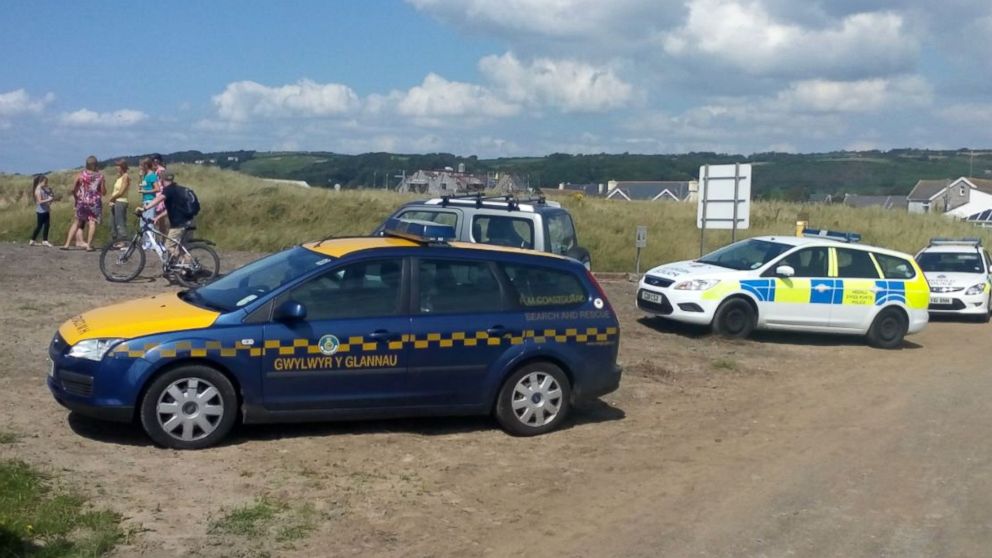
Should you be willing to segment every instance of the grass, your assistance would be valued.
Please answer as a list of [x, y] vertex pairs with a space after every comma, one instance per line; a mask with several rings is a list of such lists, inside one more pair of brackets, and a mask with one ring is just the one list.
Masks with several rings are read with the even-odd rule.
[[19, 435], [15, 433], [7, 431], [0, 431], [0, 444], [13, 444], [19, 439]]
[[248, 539], [269, 540], [286, 543], [304, 539], [316, 529], [320, 515], [309, 503], [296, 507], [291, 506], [284, 502], [262, 496], [251, 503], [228, 510], [210, 524], [208, 530], [210, 534], [232, 535]]
[[[304, 241], [339, 235], [367, 234], [400, 204], [417, 197], [378, 190], [349, 190], [338, 192], [321, 188], [305, 189], [268, 183], [245, 174], [197, 165], [174, 165], [178, 182], [195, 188], [203, 206], [197, 235], [215, 241], [222, 250], [273, 251]], [[642, 269], [666, 262], [699, 256], [699, 232], [695, 227], [696, 209], [695, 204], [604, 200], [572, 195], [552, 195], [574, 214], [580, 243], [591, 250], [595, 270], [606, 271], [633, 271], [635, 259], [634, 238], [637, 224], [648, 226], [648, 244], [641, 254]], [[752, 207], [750, 230], [739, 232], [739, 238], [761, 235], [793, 235], [798, 214], [807, 213], [812, 226], [861, 232], [865, 243], [915, 253], [933, 236], [978, 236], [992, 243], [992, 232], [934, 215], [911, 215], [905, 212], [869, 208], [861, 209], [835, 205], [814, 205], [779, 202], [755, 202]], [[0, 175], [0, 240], [25, 242], [34, 224], [33, 206], [29, 197], [30, 177]], [[52, 241], [64, 242], [71, 214], [70, 201], [54, 204]], [[73, 172], [53, 173], [50, 181], [57, 193], [67, 198]], [[711, 250], [730, 242], [730, 231], [706, 231], [706, 249]], [[106, 221], [97, 238], [106, 239]], [[132, 192], [132, 205], [137, 201], [137, 192]]]
[[84, 498], [74, 493], [55, 487], [47, 477], [22, 461], [4, 460], [0, 462], [0, 557], [29, 556], [43, 557], [84, 556], [101, 556], [112, 550], [125, 537], [120, 525], [121, 518], [117, 513], [90, 509]]
[[738, 363], [732, 359], [728, 358], [720, 358], [712, 361], [711, 365], [713, 369], [718, 370], [733, 371], [738, 369]]

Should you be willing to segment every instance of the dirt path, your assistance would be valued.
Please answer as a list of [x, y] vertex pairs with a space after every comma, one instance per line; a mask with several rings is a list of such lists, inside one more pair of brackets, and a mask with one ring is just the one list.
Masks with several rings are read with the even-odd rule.
[[[136, 428], [94, 422], [68, 414], [52, 401], [44, 386], [45, 348], [57, 324], [72, 314], [100, 304], [165, 290], [162, 280], [115, 287], [101, 280], [94, 256], [0, 244], [0, 355], [0, 415], [4, 429], [22, 435], [18, 443], [0, 446], [0, 455], [20, 458], [58, 473], [90, 494], [97, 503], [123, 513], [138, 532], [118, 554], [177, 555], [498, 556], [973, 556], [986, 554], [992, 539], [992, 447], [985, 439], [992, 423], [987, 402], [992, 386], [982, 350], [990, 326], [948, 322], [933, 324], [902, 351], [873, 351], [855, 339], [765, 334], [746, 342], [724, 342], [698, 332], [642, 321], [632, 306], [633, 286], [621, 282], [606, 287], [623, 320], [621, 353], [627, 372], [621, 390], [578, 411], [569, 429], [534, 439], [510, 439], [484, 419], [437, 419], [241, 428], [233, 443], [213, 450], [181, 453], [153, 448]], [[211, 522], [261, 496], [318, 514], [314, 529], [296, 540], [207, 533]]]

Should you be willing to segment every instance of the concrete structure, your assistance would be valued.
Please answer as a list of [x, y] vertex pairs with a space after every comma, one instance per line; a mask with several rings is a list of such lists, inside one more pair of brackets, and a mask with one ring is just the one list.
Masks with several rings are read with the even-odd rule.
[[[527, 190], [526, 183], [516, 176], [508, 173], [492, 173], [488, 175], [477, 175], [465, 172], [454, 171], [451, 167], [447, 167], [443, 170], [428, 171], [424, 170], [419, 170], [410, 175], [403, 176], [397, 187], [398, 192], [404, 192], [425, 194], [436, 197], [447, 195], [483, 192], [490, 194], [508, 194]], [[464, 169], [464, 165], [459, 165], [459, 169]]]
[[397, 188], [399, 192], [420, 193], [435, 196], [476, 192], [486, 190], [487, 184], [487, 177], [481, 177], [466, 173], [461, 173], [446, 169], [439, 171], [431, 171], [419, 170], [411, 175], [406, 176], [402, 179]]
[[610, 180], [607, 184], [607, 198], [630, 201], [669, 201], [690, 202], [695, 201], [698, 194], [698, 181], [622, 181]]

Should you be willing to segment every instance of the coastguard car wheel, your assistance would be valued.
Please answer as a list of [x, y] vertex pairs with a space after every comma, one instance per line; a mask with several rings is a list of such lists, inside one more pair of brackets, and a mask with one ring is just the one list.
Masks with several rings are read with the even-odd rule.
[[749, 303], [744, 300], [738, 298], [728, 300], [722, 303], [716, 311], [712, 324], [712, 328], [715, 333], [726, 337], [745, 338], [749, 336], [755, 328], [756, 320], [755, 312]]
[[531, 436], [546, 433], [558, 427], [566, 417], [570, 407], [570, 386], [567, 377], [561, 369], [553, 364], [544, 362], [539, 362], [524, 366], [511, 375], [504, 383], [499, 395], [496, 408], [496, 417], [502, 428], [512, 435], [521, 436]]
[[884, 310], [877, 315], [868, 332], [868, 340], [871, 345], [879, 348], [892, 349], [900, 347], [908, 330], [908, 324], [906, 318], [899, 310], [892, 308], [884, 309]]
[[186, 366], [169, 371], [156, 379], [146, 392], [141, 405], [141, 422], [147, 434], [159, 445], [175, 449], [199, 449], [213, 445], [226, 436], [233, 426], [237, 415], [237, 397], [231, 382], [220, 372], [206, 366]]

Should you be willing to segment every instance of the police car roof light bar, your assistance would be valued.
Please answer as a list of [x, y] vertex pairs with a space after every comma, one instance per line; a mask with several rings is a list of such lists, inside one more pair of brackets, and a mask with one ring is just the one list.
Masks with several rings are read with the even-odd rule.
[[942, 237], [935, 237], [930, 239], [929, 244], [931, 246], [950, 245], [967, 246], [982, 247], [982, 239], [975, 237], [965, 237], [958, 239]]
[[386, 236], [391, 236], [423, 243], [438, 244], [446, 244], [455, 238], [454, 227], [429, 221], [397, 219], [392, 217], [386, 223], [383, 231]]
[[804, 228], [802, 232], [804, 237], [821, 238], [849, 243], [861, 242], [862, 236], [858, 233], [839, 231], [834, 231], [823, 229]]

